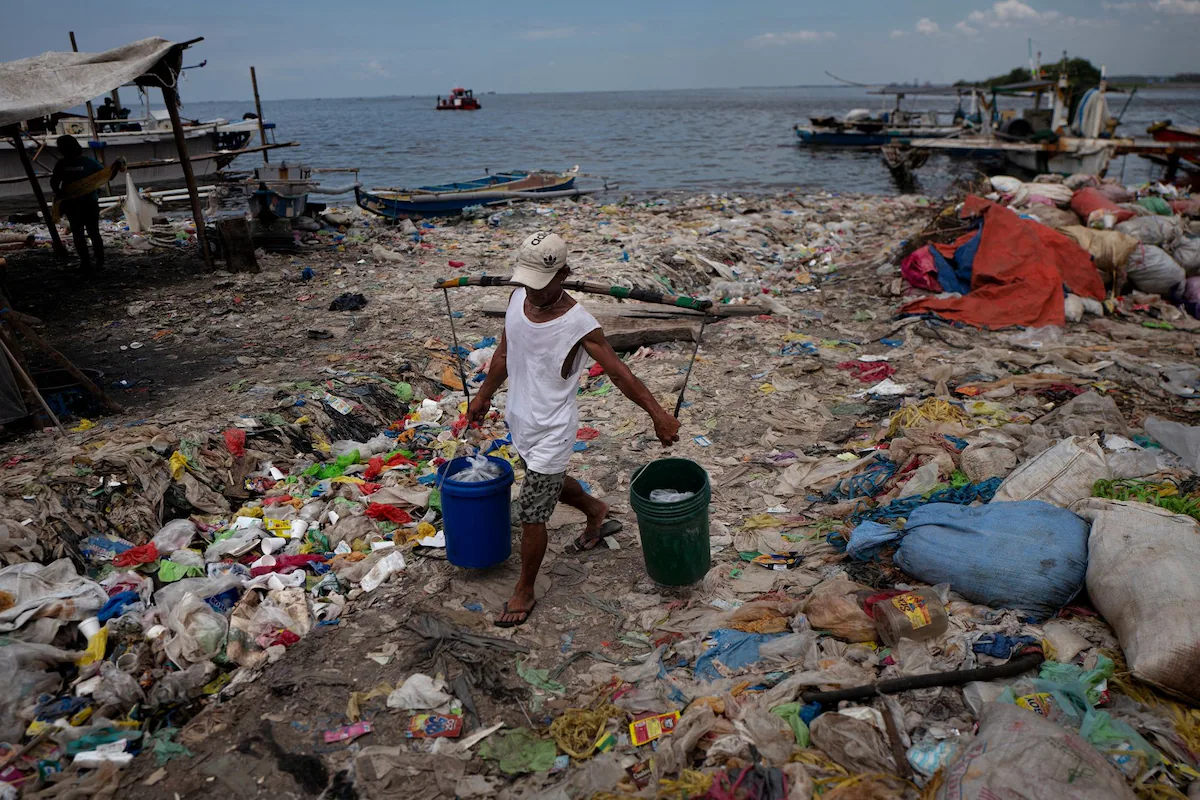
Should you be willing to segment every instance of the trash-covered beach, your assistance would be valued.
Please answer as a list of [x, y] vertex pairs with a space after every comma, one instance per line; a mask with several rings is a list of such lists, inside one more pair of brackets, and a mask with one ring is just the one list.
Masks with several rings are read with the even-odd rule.
[[[104, 222], [111, 276], [91, 287], [50, 267], [43, 245], [9, 254], [8, 292], [45, 338], [83, 366], [98, 368], [123, 412], [101, 415], [71, 404], [65, 426], [8, 439], [0, 461], [0, 661], [12, 676], [0, 707], [0, 780], [29, 797], [186, 797], [733, 798], [1102, 797], [1185, 798], [1200, 775], [1200, 587], [1200, 444], [1196, 400], [1200, 256], [1196, 200], [1166, 187], [996, 178], [944, 198], [808, 194], [567, 200], [471, 210], [461, 219], [388, 225], [356, 210], [334, 209], [297, 232], [294, 251], [259, 254], [260, 273], [204, 272], [186, 219], [136, 234]], [[487, 571], [448, 563], [437, 467], [456, 456], [484, 452], [516, 464], [500, 402], [481, 429], [464, 428], [460, 357], [471, 389], [482, 380], [501, 328], [507, 288], [432, 289], [435, 279], [507, 274], [516, 244], [539, 228], [566, 239], [575, 278], [714, 300], [692, 372], [685, 377], [703, 316], [580, 294], [634, 372], [668, 408], [683, 389], [681, 443], [664, 452], [647, 420], [595, 369], [580, 384], [581, 425], [571, 472], [625, 524], [596, 551], [567, 555], [583, 515], [558, 507], [530, 621], [515, 630], [493, 627], [517, 576], [520, 552]], [[636, 469], [667, 455], [696, 461], [710, 479], [708, 570], [695, 585], [666, 587], [648, 577], [629, 489]], [[44, 236], [44, 229], [12, 224], [3, 231]]]

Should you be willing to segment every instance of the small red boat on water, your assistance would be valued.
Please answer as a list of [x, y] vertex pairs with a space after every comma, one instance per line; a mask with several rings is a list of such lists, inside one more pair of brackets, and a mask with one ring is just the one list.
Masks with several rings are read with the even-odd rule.
[[481, 104], [474, 96], [472, 90], [457, 87], [451, 90], [451, 94], [447, 98], [437, 97], [436, 110], [477, 110], [481, 108]]
[[[1200, 128], [1192, 128], [1175, 125], [1169, 120], [1153, 123], [1147, 130], [1156, 141], [1200, 144]], [[1200, 163], [1200, 154], [1193, 153], [1183, 156], [1185, 159], [1194, 163]]]

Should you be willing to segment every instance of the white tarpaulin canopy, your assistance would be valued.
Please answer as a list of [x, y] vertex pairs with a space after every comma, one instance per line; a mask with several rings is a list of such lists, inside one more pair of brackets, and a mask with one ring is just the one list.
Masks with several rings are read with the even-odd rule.
[[59, 112], [105, 94], [152, 71], [169, 52], [180, 45], [155, 37], [145, 39], [100, 53], [48, 52], [38, 56], [0, 64], [0, 127]]

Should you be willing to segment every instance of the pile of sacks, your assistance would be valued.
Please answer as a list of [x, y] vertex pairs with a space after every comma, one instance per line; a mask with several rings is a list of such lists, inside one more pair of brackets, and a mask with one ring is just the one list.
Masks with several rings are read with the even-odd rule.
[[1129, 287], [1185, 306], [1195, 317], [1200, 311], [1200, 199], [1181, 195], [1177, 187], [1155, 184], [1130, 189], [1113, 180], [1077, 174], [1062, 180], [1060, 176], [1042, 175], [1029, 184], [1004, 175], [990, 179], [997, 198], [1018, 211], [1068, 235], [1091, 254], [1109, 289], [1118, 296]]

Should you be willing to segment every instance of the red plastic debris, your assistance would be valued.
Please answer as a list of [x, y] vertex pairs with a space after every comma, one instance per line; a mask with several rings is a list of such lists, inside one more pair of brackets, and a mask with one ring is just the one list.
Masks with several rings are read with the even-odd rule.
[[461, 268], [465, 266], [465, 262], [461, 261], [451, 260], [448, 261], [448, 265], [453, 268]]
[[873, 383], [886, 379], [895, 373], [895, 368], [886, 362], [845, 361], [836, 365], [839, 369], [851, 371], [857, 379], [865, 383]]
[[245, 455], [246, 435], [244, 430], [237, 428], [229, 428], [224, 433], [224, 438], [227, 449], [234, 457], [241, 457]]
[[600, 375], [604, 374], [604, 368], [600, 364], [596, 363], [591, 366], [588, 371], [589, 376], [594, 378]]
[[407, 524], [413, 521], [411, 515], [403, 509], [394, 506], [378, 503], [371, 503], [368, 507], [365, 513], [369, 518], [380, 521], [389, 521], [398, 524]]
[[582, 427], [577, 432], [577, 441], [590, 441], [599, 437], [600, 433], [597, 429], [589, 427]]
[[132, 567], [154, 562], [160, 557], [155, 543], [148, 544], [131, 548], [115, 556], [113, 560], [114, 566], [122, 568]]

